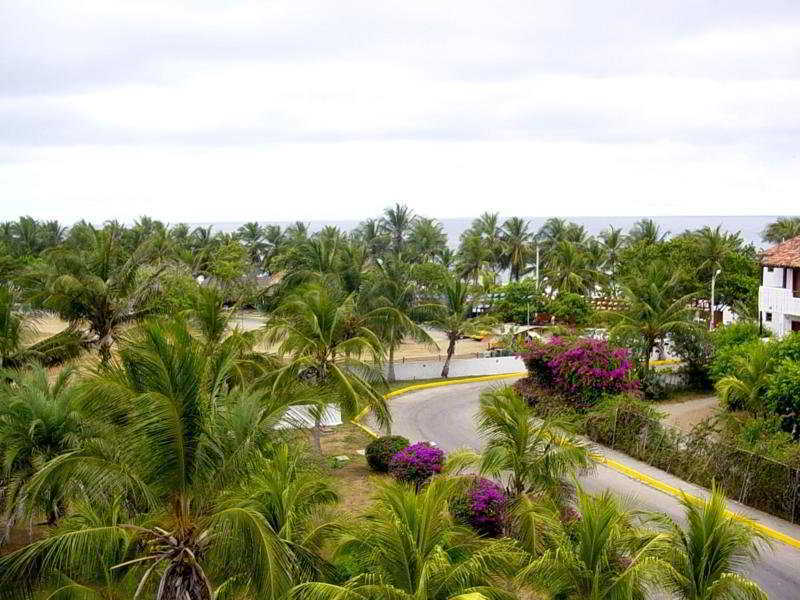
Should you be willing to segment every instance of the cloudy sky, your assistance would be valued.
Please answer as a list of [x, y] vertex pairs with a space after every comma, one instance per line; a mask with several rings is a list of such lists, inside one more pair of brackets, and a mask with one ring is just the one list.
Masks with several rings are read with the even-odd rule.
[[0, 220], [27, 214], [71, 220], [131, 219], [146, 213], [171, 222], [364, 218], [399, 200], [432, 217], [470, 217], [487, 210], [523, 215], [772, 214], [800, 212], [800, 3], [796, 0], [604, 0], [364, 1], [104, 0], [92, 1], [0, 0]]

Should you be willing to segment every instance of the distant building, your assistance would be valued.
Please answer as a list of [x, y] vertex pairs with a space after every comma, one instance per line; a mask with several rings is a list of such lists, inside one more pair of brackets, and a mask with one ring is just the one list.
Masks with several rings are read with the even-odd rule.
[[800, 236], [788, 240], [763, 252], [761, 256], [762, 276], [762, 284], [759, 289], [759, 316], [761, 325], [779, 337], [793, 331], [800, 331]]

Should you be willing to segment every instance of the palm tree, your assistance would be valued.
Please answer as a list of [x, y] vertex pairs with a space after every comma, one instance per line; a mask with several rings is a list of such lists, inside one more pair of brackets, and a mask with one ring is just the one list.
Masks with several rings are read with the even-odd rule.
[[649, 597], [648, 590], [656, 584], [665, 565], [659, 558], [662, 554], [666, 535], [644, 528], [638, 515], [630, 511], [622, 500], [607, 490], [595, 497], [579, 490], [577, 504], [579, 518], [562, 526], [561, 532], [553, 538], [553, 546], [532, 561], [518, 574], [517, 581], [521, 585], [547, 592], [550, 598], [568, 598], [576, 600], [615, 600], [619, 598], [634, 600], [644, 600]]
[[557, 243], [565, 239], [571, 224], [564, 219], [552, 217], [545, 221], [545, 222], [535, 235], [536, 240], [544, 250], [548, 250]]
[[64, 320], [76, 325], [84, 323], [95, 337], [94, 343], [98, 346], [102, 360], [107, 363], [110, 359], [110, 348], [120, 328], [125, 324], [138, 321], [153, 313], [156, 308], [155, 300], [160, 292], [159, 277], [163, 267], [144, 271], [152, 251], [143, 244], [131, 256], [126, 255], [117, 236], [105, 230], [94, 230], [89, 248], [76, 249], [61, 247], [49, 251], [46, 262], [33, 266], [26, 275], [34, 304], [57, 314]]
[[589, 447], [563, 429], [564, 424], [556, 419], [537, 420], [533, 418], [527, 402], [510, 386], [501, 389], [489, 390], [481, 394], [478, 416], [478, 431], [486, 441], [486, 447], [482, 455], [480, 470], [484, 474], [497, 478], [506, 478], [506, 489], [514, 496], [546, 493], [555, 498], [563, 498], [568, 487], [568, 479], [592, 466]]
[[719, 380], [716, 385], [720, 400], [729, 410], [746, 410], [757, 416], [763, 416], [771, 411], [764, 401], [775, 364], [773, 353], [769, 345], [760, 342], [749, 345], [747, 354], [734, 357], [734, 373]]
[[605, 278], [601, 270], [588, 262], [585, 250], [573, 243], [565, 239], [555, 244], [551, 249], [548, 264], [548, 282], [552, 292], [585, 294], [593, 291], [598, 284], [604, 282]]
[[391, 599], [398, 600], [465, 600], [489, 598], [500, 600], [513, 600], [517, 596], [497, 586], [497, 576], [509, 575], [519, 555], [510, 540], [479, 539], [472, 531], [455, 525], [448, 511], [448, 503], [460, 485], [459, 480], [436, 477], [417, 494], [412, 486], [396, 482], [379, 483], [376, 504], [365, 524], [343, 539], [336, 554], [351, 557], [359, 572], [342, 585], [323, 583], [307, 583], [296, 586], [291, 597], [304, 600], [362, 599], [367, 600]]
[[390, 415], [381, 389], [386, 384], [378, 367], [384, 360], [384, 346], [375, 331], [387, 315], [396, 316], [396, 310], [386, 307], [376, 308], [364, 313], [358, 310], [356, 294], [343, 294], [336, 285], [321, 278], [298, 288], [275, 311], [266, 326], [267, 342], [278, 345], [278, 353], [286, 358], [287, 363], [269, 377], [276, 394], [286, 382], [305, 381], [318, 393], [318, 400], [312, 412], [315, 419], [312, 437], [315, 448], [321, 453], [321, 423], [324, 410], [329, 405], [337, 405], [343, 416], [352, 418], [365, 407], [370, 407], [381, 425], [389, 427]]
[[533, 233], [529, 231], [529, 222], [517, 217], [511, 217], [503, 224], [501, 237], [502, 243], [502, 266], [510, 269], [511, 280], [517, 281], [525, 270], [532, 256], [532, 247]]
[[489, 248], [484, 243], [482, 239], [476, 234], [468, 234], [462, 238], [458, 254], [458, 266], [459, 274], [462, 278], [471, 279], [476, 285], [480, 275], [492, 258]]
[[264, 240], [264, 232], [257, 222], [248, 222], [238, 228], [236, 232], [237, 236], [247, 249], [252, 267], [260, 267], [264, 259], [264, 254], [267, 246]]
[[416, 219], [416, 217], [411, 209], [407, 206], [396, 203], [395, 206], [385, 209], [380, 224], [382, 229], [391, 239], [391, 248], [395, 254], [402, 252], [409, 233]]
[[690, 306], [695, 294], [681, 294], [681, 273], [677, 270], [673, 270], [665, 261], [657, 260], [634, 272], [621, 286], [624, 302], [622, 309], [608, 313], [613, 326], [609, 332], [614, 335], [630, 336], [637, 340], [637, 360], [640, 372], [643, 378], [649, 377], [649, 362], [651, 354], [657, 343], [664, 339], [670, 333], [681, 331], [690, 331], [699, 327], [694, 321], [694, 312]]
[[764, 542], [764, 538], [751, 527], [736, 520], [726, 509], [726, 500], [721, 490], [713, 487], [711, 499], [707, 502], [699, 503], [683, 495], [681, 502], [684, 508], [687, 525], [685, 529], [665, 516], [669, 538], [667, 559], [672, 567], [663, 571], [667, 588], [678, 597], [687, 600], [736, 600], [741, 599], [766, 600], [767, 596], [756, 583], [743, 574], [744, 567], [758, 558], [760, 542]]
[[[25, 486], [38, 469], [52, 459], [74, 449], [87, 434], [84, 417], [78, 409], [76, 390], [72, 383], [76, 371], [70, 368], [62, 369], [51, 383], [47, 369], [39, 367], [29, 371], [4, 371], [0, 394], [0, 479], [6, 482], [4, 493], [6, 521], [6, 537], [18, 511], [20, 496]], [[41, 494], [37, 509], [46, 515], [48, 524], [53, 525], [63, 513], [64, 506], [57, 487]]]
[[800, 235], [800, 217], [796, 216], [794, 217], [782, 217], [771, 223], [766, 226], [761, 235], [763, 241], [777, 244]]
[[664, 240], [669, 234], [669, 232], [662, 233], [660, 227], [656, 224], [654, 220], [645, 218], [640, 220], [635, 223], [629, 232], [628, 236], [632, 244], [633, 243], [655, 244]]
[[224, 379], [224, 367], [212, 362], [181, 323], [148, 323], [133, 333], [119, 349], [120, 362], [99, 370], [83, 384], [79, 409], [106, 431], [103, 443], [84, 444], [43, 464], [23, 491], [27, 515], [41, 502], [46, 491], [58, 486], [71, 505], [107, 506], [123, 498], [114, 511], [107, 511], [101, 523], [56, 532], [0, 559], [0, 586], [49, 585], [60, 575], [76, 579], [113, 561], [121, 572], [133, 573], [140, 582], [138, 591], [149, 590], [159, 600], [182, 598], [211, 600], [214, 588], [225, 582], [234, 590], [247, 589], [258, 597], [279, 597], [301, 576], [299, 560], [252, 502], [264, 489], [257, 476], [264, 471], [275, 434], [274, 425], [285, 413], [288, 398], [241, 388], [231, 391], [214, 383]]
[[283, 250], [286, 244], [286, 236], [279, 225], [272, 224], [266, 226], [264, 229], [265, 254], [263, 262], [264, 268], [267, 272], [272, 272], [272, 266], [275, 259]]
[[443, 287], [443, 300], [436, 306], [425, 308], [431, 315], [429, 323], [432, 327], [445, 333], [448, 339], [447, 355], [440, 377], [448, 378], [450, 364], [458, 340], [469, 335], [477, 334], [492, 323], [491, 319], [484, 316], [472, 317], [469, 296], [469, 289], [466, 283], [461, 279], [450, 277]]
[[371, 259], [374, 260], [385, 253], [389, 242], [387, 235], [382, 229], [380, 221], [376, 219], [368, 219], [359, 225], [355, 232], [356, 237], [362, 241], [367, 247]]
[[600, 237], [603, 249], [605, 253], [605, 263], [608, 275], [610, 275], [612, 283], [617, 273], [622, 251], [627, 246], [628, 240], [621, 228], [610, 227], [600, 233]]
[[388, 361], [387, 380], [393, 383], [396, 379], [394, 365], [394, 353], [406, 337], [425, 343], [433, 349], [439, 349], [427, 332], [412, 320], [412, 315], [421, 308], [416, 305], [416, 289], [411, 280], [408, 266], [398, 257], [394, 256], [377, 264], [377, 280], [367, 295], [371, 298], [374, 306], [393, 308], [392, 312], [382, 322], [380, 334], [388, 353]]
[[480, 217], [472, 221], [469, 232], [470, 231], [480, 236], [486, 246], [487, 246], [492, 257], [492, 269], [501, 269], [503, 261], [503, 252], [502, 239], [503, 233], [499, 218], [499, 213], [494, 213], [484, 212]]
[[[707, 274], [709, 283], [717, 270], [721, 269], [726, 259], [740, 248], [741, 240], [738, 234], [729, 234], [721, 230], [721, 224], [713, 229], [707, 226], [697, 231], [693, 236], [696, 246], [697, 258], [701, 261], [698, 270]], [[713, 318], [714, 309], [709, 299], [709, 324]]]
[[415, 220], [407, 241], [410, 255], [420, 262], [425, 262], [433, 260], [439, 249], [447, 244], [447, 236], [444, 232], [441, 224], [434, 219], [420, 217]]

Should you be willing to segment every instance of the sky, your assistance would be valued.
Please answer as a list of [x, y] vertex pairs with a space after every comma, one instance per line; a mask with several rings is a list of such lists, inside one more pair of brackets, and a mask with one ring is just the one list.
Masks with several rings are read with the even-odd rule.
[[796, 0], [571, 0], [470, 1], [144, 0], [128, 1], [0, 0], [0, 221], [18, 217], [131, 221], [144, 213], [169, 222], [336, 220], [365, 218], [398, 201], [432, 217], [473, 217], [487, 210], [526, 216], [788, 214], [800, 213], [800, 3]]

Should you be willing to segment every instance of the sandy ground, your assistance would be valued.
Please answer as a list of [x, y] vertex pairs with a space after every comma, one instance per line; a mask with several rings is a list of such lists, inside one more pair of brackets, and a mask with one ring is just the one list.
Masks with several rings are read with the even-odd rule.
[[715, 415], [719, 410], [719, 399], [715, 396], [709, 396], [686, 401], [660, 404], [654, 407], [667, 415], [664, 419], [665, 423], [673, 426], [685, 431], [689, 431], [698, 423], [706, 419]]

